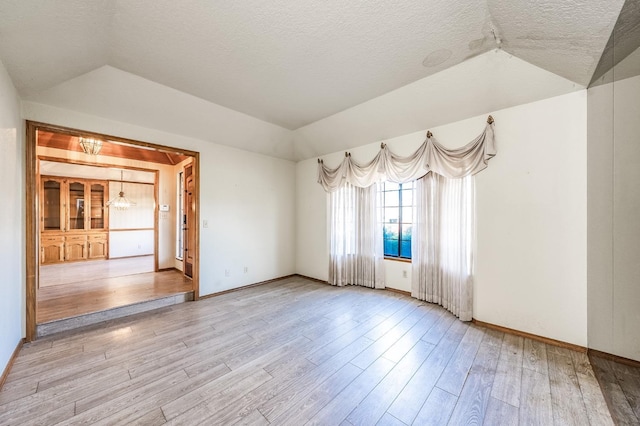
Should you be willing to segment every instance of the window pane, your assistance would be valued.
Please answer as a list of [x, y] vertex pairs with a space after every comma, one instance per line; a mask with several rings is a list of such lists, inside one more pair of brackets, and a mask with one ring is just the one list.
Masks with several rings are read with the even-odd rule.
[[399, 206], [399, 191], [385, 191], [384, 196], [384, 204], [386, 207], [391, 206]]
[[412, 206], [413, 204], [413, 190], [407, 190], [403, 189], [402, 192], [402, 205], [405, 206]]
[[400, 256], [402, 257], [411, 258], [411, 240], [405, 241], [404, 239], [401, 244], [401, 251]]
[[399, 188], [399, 184], [392, 182], [387, 181], [387, 182], [384, 183], [384, 189], [385, 191], [389, 191], [398, 190]]
[[402, 210], [402, 223], [413, 223], [413, 208], [411, 207], [403, 207]]
[[385, 223], [384, 228], [384, 233], [383, 237], [385, 240], [390, 239], [398, 239], [399, 237], [399, 229], [398, 224], [393, 224]]
[[398, 241], [396, 240], [385, 240], [384, 243], [384, 255], [389, 256], [395, 256], [395, 257], [399, 256], [398, 249]]
[[415, 182], [401, 184], [390, 182], [385, 182], [382, 186], [384, 201], [383, 213], [384, 227], [383, 231], [384, 235], [384, 254], [387, 256], [411, 258], [411, 240], [413, 217], [414, 190]]
[[402, 240], [405, 241], [405, 240], [409, 241], [411, 240], [412, 232], [412, 227], [411, 225], [407, 225], [402, 227]]
[[399, 219], [399, 208], [385, 208], [384, 211], [384, 222], [394, 223], [398, 223]]

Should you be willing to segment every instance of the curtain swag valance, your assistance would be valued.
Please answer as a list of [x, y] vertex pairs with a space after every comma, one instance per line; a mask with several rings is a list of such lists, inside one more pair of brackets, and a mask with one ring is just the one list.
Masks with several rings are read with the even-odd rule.
[[365, 188], [380, 180], [387, 180], [400, 183], [411, 181], [423, 177], [431, 171], [447, 178], [460, 178], [478, 173], [486, 168], [490, 159], [497, 154], [494, 137], [493, 118], [489, 116], [484, 131], [472, 141], [463, 147], [454, 149], [447, 149], [437, 141], [429, 130], [423, 143], [412, 155], [404, 157], [393, 154], [383, 142], [379, 152], [369, 163], [361, 164], [352, 159], [350, 153], [346, 152], [344, 159], [338, 167], [334, 168], [327, 167], [322, 160], [318, 158], [318, 181], [328, 193], [339, 189], [346, 182], [354, 186]]

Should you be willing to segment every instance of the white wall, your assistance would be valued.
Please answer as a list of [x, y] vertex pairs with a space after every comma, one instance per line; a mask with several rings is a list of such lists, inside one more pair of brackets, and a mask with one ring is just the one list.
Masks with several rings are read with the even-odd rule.
[[[22, 113], [26, 119], [55, 124], [200, 152], [200, 218], [208, 222], [208, 228], [200, 227], [200, 294], [205, 295], [295, 273], [295, 164], [291, 161], [277, 159], [224, 146], [216, 143], [219, 137], [216, 127], [211, 127], [209, 140], [195, 139], [83, 113], [53, 106], [27, 102], [22, 102]], [[129, 120], [135, 122], [135, 110]]]
[[[109, 231], [109, 258], [111, 259], [136, 256], [151, 255], [154, 253], [154, 230], [133, 230], [129, 231]], [[163, 265], [159, 264], [159, 268], [163, 270]]]
[[[588, 234], [589, 238], [589, 346], [598, 350], [640, 361], [640, 284], [640, 221], [637, 216], [640, 209], [640, 167], [640, 76], [636, 76], [589, 88], [589, 166], [588, 170], [589, 222]], [[617, 76], [618, 66], [614, 70]], [[625, 62], [618, 64], [624, 66]]]
[[613, 218], [614, 242], [613, 335], [613, 353], [628, 358], [640, 361], [640, 214], [640, 75], [629, 79], [614, 81], [614, 88], [614, 214]]
[[[474, 297], [474, 319], [584, 346], [587, 344], [586, 221], [586, 91], [582, 91], [494, 112], [498, 152], [488, 168], [477, 176], [478, 245]], [[317, 162], [314, 158], [297, 163], [297, 253], [296, 264], [298, 273], [326, 281], [328, 262], [326, 195], [316, 181]], [[449, 147], [460, 146], [479, 134], [484, 126], [486, 115], [430, 129], [438, 140]], [[408, 267], [408, 279], [401, 277], [406, 264], [387, 260], [387, 286], [409, 291], [411, 271]], [[386, 141], [392, 150], [401, 154], [411, 153], [425, 139], [423, 131]], [[368, 161], [379, 150], [380, 140], [351, 150], [354, 160]], [[326, 165], [334, 166], [343, 159], [343, 151], [323, 156]]]
[[588, 343], [590, 347], [606, 352], [613, 351], [613, 193], [613, 84], [605, 84], [588, 89], [588, 259]]
[[488, 169], [477, 176], [478, 230], [477, 284], [475, 289], [474, 316], [479, 320], [583, 346], [587, 346], [586, 183], [586, 91], [579, 92], [505, 110], [495, 114], [498, 152]]
[[[154, 246], [155, 209], [156, 209], [154, 185], [129, 182], [122, 183], [115, 181], [109, 181], [109, 198], [113, 199], [122, 188], [127, 198], [136, 204], [125, 210], [110, 209], [109, 216], [109, 259], [154, 254]], [[172, 264], [171, 248], [175, 248], [175, 240], [170, 239], [172, 227], [170, 227], [168, 214], [159, 214], [159, 237], [162, 233], [166, 240], [164, 245], [170, 246], [163, 249], [159, 243], [159, 249], [164, 255], [162, 260], [164, 260], [162, 268]], [[167, 190], [167, 197], [172, 192]], [[167, 226], [163, 227], [164, 222]]]
[[109, 211], [109, 229], [129, 229], [154, 228], [155, 224], [155, 212], [156, 208], [155, 189], [153, 184], [129, 182], [120, 182], [111, 180], [109, 183], [109, 199], [111, 200], [118, 196], [121, 189], [124, 193], [125, 197], [134, 204], [125, 210], [119, 210], [112, 207]]
[[0, 351], [0, 374], [3, 372], [14, 350], [25, 333], [25, 255], [24, 234], [25, 230], [24, 213], [25, 202], [24, 197], [24, 125], [20, 117], [19, 98], [2, 62], [0, 62], [0, 180], [4, 189], [3, 193], [5, 198], [0, 213], [0, 269], [2, 276], [0, 283]]

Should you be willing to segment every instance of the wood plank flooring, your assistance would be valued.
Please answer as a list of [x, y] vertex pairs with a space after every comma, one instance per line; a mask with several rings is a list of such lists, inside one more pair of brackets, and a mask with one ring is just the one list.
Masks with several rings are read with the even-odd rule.
[[590, 356], [590, 360], [593, 366], [594, 371], [608, 405], [610, 409], [611, 415], [616, 424], [633, 425], [640, 425], [640, 368], [631, 366], [596, 356]]
[[65, 284], [91, 281], [96, 279], [111, 278], [128, 275], [152, 272], [154, 272], [154, 255], [148, 255], [142, 256], [112, 259], [106, 259], [72, 262], [68, 262], [45, 265], [40, 265], [39, 270], [39, 288]]
[[181, 272], [174, 270], [155, 273], [145, 273], [96, 279], [46, 287], [38, 289], [37, 298], [36, 320], [38, 324], [60, 319], [73, 317], [164, 297], [178, 293], [192, 291], [193, 287], [192, 281], [184, 277]]
[[46, 338], [24, 346], [0, 394], [0, 424], [99, 424], [163, 424], [342, 425], [549, 424], [604, 425], [613, 423], [585, 355], [459, 321], [441, 308], [397, 293], [354, 287], [338, 288], [297, 277], [290, 278], [196, 302], [183, 304], [82, 331]]

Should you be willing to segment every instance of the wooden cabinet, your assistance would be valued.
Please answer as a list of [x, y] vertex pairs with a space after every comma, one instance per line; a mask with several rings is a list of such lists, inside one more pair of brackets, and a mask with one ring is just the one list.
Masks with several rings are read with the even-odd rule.
[[106, 205], [108, 198], [108, 183], [105, 181], [90, 181], [88, 184], [89, 197], [88, 216], [88, 229], [93, 230], [103, 230], [108, 228], [108, 208]]
[[47, 235], [41, 237], [40, 245], [41, 255], [40, 261], [42, 264], [51, 263], [63, 262], [65, 259], [64, 247], [65, 247], [63, 235]]
[[65, 235], [65, 261], [70, 261], [85, 260], [88, 258], [87, 253], [87, 235]]
[[88, 255], [90, 259], [107, 258], [108, 252], [108, 233], [98, 233], [96, 234], [88, 234]]
[[43, 176], [41, 180], [40, 196], [41, 218], [40, 238], [41, 254], [41, 264], [68, 261], [77, 261], [91, 259], [108, 258], [108, 210], [106, 205], [108, 198], [108, 181], [91, 180], [75, 178]]
[[41, 208], [42, 222], [41, 231], [65, 231], [65, 210], [63, 198], [64, 198], [64, 179], [53, 177], [43, 177], [41, 180]]
[[41, 215], [42, 231], [73, 231], [108, 230], [108, 210], [106, 203], [108, 199], [108, 181], [101, 181], [81, 179], [43, 176], [41, 180]]
[[40, 240], [41, 264], [57, 263], [67, 261], [78, 261], [92, 259], [108, 258], [108, 233], [70, 233], [59, 233], [52, 233], [42, 234]]

